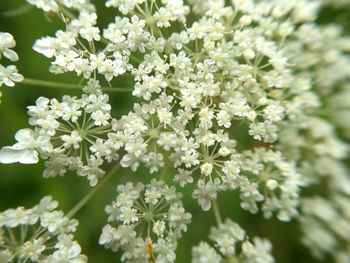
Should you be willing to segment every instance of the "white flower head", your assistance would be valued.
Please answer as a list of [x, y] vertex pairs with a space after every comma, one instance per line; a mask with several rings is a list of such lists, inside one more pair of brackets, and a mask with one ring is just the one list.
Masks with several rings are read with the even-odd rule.
[[[107, 206], [106, 210], [109, 215], [109, 221], [112, 225], [106, 225], [100, 238], [100, 244], [115, 251], [121, 248], [124, 252], [122, 259], [135, 260], [141, 260], [153, 257], [160, 259], [168, 254], [173, 256], [166, 262], [174, 262], [175, 258], [174, 251], [176, 248], [176, 242], [187, 229], [187, 225], [191, 219], [191, 215], [186, 213], [180, 200], [180, 195], [176, 193], [174, 188], [167, 186], [164, 182], [160, 181], [152, 180], [150, 184], [146, 185], [139, 184], [134, 186], [132, 183], [118, 187], [119, 194], [111, 206]], [[167, 247], [168, 253], [162, 250]], [[114, 224], [119, 227], [111, 226]], [[126, 203], [122, 200], [128, 200]]]
[[260, 263], [274, 263], [275, 261], [271, 254], [272, 250], [272, 245], [268, 240], [255, 237], [251, 243], [245, 232], [238, 224], [228, 219], [223, 223], [219, 224], [219, 226], [211, 228], [210, 239], [214, 244], [212, 248], [208, 243], [202, 242], [199, 245], [192, 248], [192, 261], [200, 263], [219, 262], [222, 260], [234, 260], [239, 262]]
[[21, 207], [14, 209], [8, 209], [0, 214], [0, 246], [5, 246], [9, 248], [1, 251], [0, 256], [1, 262], [7, 262], [23, 260], [37, 261], [48, 263], [51, 262], [58, 262], [58, 259], [68, 262], [87, 262], [87, 258], [81, 254], [81, 249], [78, 243], [74, 241], [71, 233], [75, 232], [78, 222], [73, 219], [69, 219], [62, 211], [54, 210], [57, 206], [57, 202], [52, 200], [51, 196], [45, 196], [39, 204], [29, 209]]
[[64, 96], [61, 102], [54, 99], [50, 100], [43, 97], [38, 98], [35, 106], [28, 106], [28, 114], [31, 116], [29, 122], [35, 129], [23, 129], [17, 132], [15, 137], [17, 141], [16, 145], [3, 147], [0, 151], [0, 162], [5, 163], [21, 162], [22, 163], [38, 163], [39, 157], [46, 160], [46, 169], [44, 172], [44, 177], [52, 177], [58, 175], [63, 175], [68, 169], [73, 170], [77, 170], [79, 175], [86, 176], [89, 180], [91, 185], [95, 185], [98, 181], [98, 178], [103, 176], [104, 172], [100, 167], [105, 160], [110, 161], [119, 157], [115, 152], [118, 148], [107, 141], [107, 135], [112, 129], [110, 112], [111, 108], [108, 102], [108, 96], [104, 95], [90, 94], [89, 96], [85, 95], [80, 99], [74, 97]]

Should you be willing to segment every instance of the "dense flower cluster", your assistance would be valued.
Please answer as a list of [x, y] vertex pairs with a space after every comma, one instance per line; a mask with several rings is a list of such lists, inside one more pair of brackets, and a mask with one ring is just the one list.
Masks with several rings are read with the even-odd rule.
[[[13, 37], [10, 33], [4, 32], [0, 32], [0, 60], [4, 57], [11, 61], [12, 62], [14, 62], [18, 60], [18, 56], [16, 52], [12, 50], [16, 45], [16, 43]], [[5, 85], [9, 87], [13, 87], [15, 84], [15, 82], [19, 82], [23, 80], [23, 75], [19, 74], [15, 65], [13, 65], [3, 66], [0, 62], [0, 86]], [[2, 94], [0, 91], [0, 104], [1, 102], [1, 98]]]
[[[305, 186], [322, 184], [326, 186], [331, 198], [327, 199], [315, 196], [303, 199], [301, 206], [301, 214], [299, 220], [303, 234], [302, 240], [316, 258], [321, 259], [325, 258], [326, 254], [332, 254], [337, 262], [348, 262], [349, 256], [348, 248], [349, 240], [341, 235], [349, 230], [345, 211], [348, 200], [350, 185], [349, 172], [344, 161], [348, 158], [349, 147], [345, 140], [349, 138], [350, 125], [349, 118], [350, 107], [349, 103], [350, 49], [350, 38], [343, 35], [342, 28], [337, 24], [320, 26], [314, 23], [315, 17], [308, 22], [303, 24], [297, 23], [286, 40], [286, 48], [289, 59], [294, 68], [296, 81], [299, 85], [299, 89], [295, 91], [292, 101], [293, 108], [290, 120], [284, 121], [280, 127], [278, 148], [284, 155], [287, 160], [293, 160], [297, 172], [304, 176], [300, 178]], [[282, 13], [279, 20], [285, 17], [289, 17], [287, 13]], [[332, 1], [332, 4], [340, 5], [342, 1]]]
[[[349, 255], [350, 241], [344, 233], [350, 230], [347, 201], [350, 194], [350, 178], [345, 160], [349, 157], [350, 119], [350, 36], [345, 36], [340, 25], [322, 25], [317, 23], [318, 13], [331, 1], [315, 0], [230, 0], [106, 0], [106, 7], [115, 8], [115, 19], [104, 28], [99, 27], [95, 7], [87, 0], [27, 0], [28, 3], [48, 12], [56, 13], [66, 25], [52, 36], [41, 37], [32, 48], [52, 61], [49, 71], [54, 74], [73, 73], [82, 78], [81, 97], [63, 96], [61, 100], [38, 97], [35, 106], [28, 106], [30, 128], [19, 130], [15, 136], [17, 143], [0, 149], [0, 163], [35, 163], [45, 159], [44, 177], [62, 176], [68, 171], [74, 171], [80, 176], [85, 176], [94, 187], [105, 174], [109, 163], [116, 163], [135, 172], [143, 165], [150, 174], [170, 173], [170, 180], [183, 189], [192, 184], [192, 196], [204, 211], [210, 210], [220, 191], [239, 191], [240, 207], [254, 214], [261, 212], [266, 219], [275, 216], [283, 222], [297, 217], [303, 233], [303, 243], [310, 247], [313, 255], [320, 258], [333, 252], [339, 263], [345, 263]], [[104, 227], [99, 243], [115, 251], [122, 249], [122, 260], [136, 262], [174, 262], [177, 240], [186, 229], [191, 217], [184, 209], [178, 193], [163, 182], [152, 179], [149, 184], [133, 183], [118, 186], [118, 196], [112, 204], [106, 207], [109, 224]], [[229, 262], [266, 263], [274, 262], [271, 253], [271, 244], [263, 239], [256, 238], [251, 241], [236, 223], [228, 220], [211, 231], [210, 239], [215, 243], [215, 249], [203, 242], [193, 249], [193, 262], [219, 262], [223, 258]], [[131, 86], [124, 89], [137, 100], [122, 117], [114, 118], [107, 91], [116, 91], [121, 76]], [[18, 55], [10, 49], [16, 45], [9, 33], [0, 33], [0, 53], [14, 62]], [[0, 65], [0, 83], [10, 86], [24, 78], [14, 69], [5, 74]], [[301, 197], [303, 189], [322, 184], [331, 197]], [[344, 6], [347, 1], [333, 1], [335, 6]], [[111, 87], [102, 88], [103, 83]]]
[[315, 257], [321, 259], [325, 257], [325, 255], [330, 254], [334, 256], [335, 262], [340, 263], [347, 263], [350, 257], [350, 247], [349, 245], [350, 239], [348, 234], [350, 230], [350, 197], [342, 194], [336, 194], [328, 200], [320, 197], [306, 198], [302, 200], [302, 211], [303, 213], [299, 220], [301, 224], [301, 229], [303, 234], [302, 241], [310, 250]]
[[257, 263], [275, 263], [274, 259], [271, 254], [272, 246], [268, 240], [255, 237], [251, 242], [243, 229], [236, 223], [228, 219], [223, 223], [221, 223], [217, 228], [213, 227], [209, 236], [215, 247], [210, 246], [207, 242], [202, 242], [192, 250], [192, 262], [195, 263], [228, 262]]
[[[284, 161], [281, 152], [268, 151], [259, 147], [254, 152], [250, 151], [243, 152], [244, 160], [242, 166], [242, 174], [247, 177], [240, 177], [241, 198], [242, 200], [241, 207], [254, 213], [258, 211], [256, 203], [260, 201], [264, 200], [262, 210], [266, 218], [270, 218], [273, 212], [277, 211], [279, 220], [287, 221], [298, 214], [297, 207], [299, 202], [298, 200], [300, 189], [302, 185], [301, 175], [296, 172], [295, 164]], [[260, 183], [261, 189], [258, 188], [257, 183]]]
[[[51, 72], [58, 73], [73, 71], [87, 78], [101, 74], [108, 81], [128, 71], [133, 77], [135, 82], [133, 95], [141, 98], [145, 101], [134, 106], [134, 111], [123, 117], [116, 124], [117, 132], [108, 134], [110, 140], [119, 141], [112, 146], [122, 148], [125, 152], [121, 160], [122, 167], [130, 167], [134, 172], [142, 162], [154, 172], [164, 165], [164, 160], [170, 160], [178, 172], [174, 179], [183, 185], [196, 180], [197, 188], [193, 195], [205, 211], [209, 209], [211, 200], [215, 199], [218, 191], [240, 187], [243, 196], [254, 198], [260, 201], [263, 197], [251, 195], [250, 191], [260, 185], [247, 182], [236, 183], [240, 170], [241, 156], [236, 150], [236, 137], [229, 132], [242, 121], [248, 128], [247, 133], [255, 140], [272, 143], [277, 140], [278, 124], [288, 117], [288, 102], [283, 101], [283, 97], [275, 96], [283, 90], [286, 97], [291, 91], [293, 78], [287, 56], [279, 44], [263, 26], [269, 21], [270, 15], [259, 11], [261, 6], [248, 2], [244, 4], [237, 2], [233, 3], [233, 8], [224, 7], [224, 2], [210, 2], [210, 8], [199, 21], [193, 23], [191, 27], [185, 27], [186, 17], [190, 7], [177, 0], [176, 5], [166, 1], [160, 9], [152, 3], [149, 7], [144, 1], [145, 12], [141, 9], [138, 3], [126, 4], [109, 1], [106, 6], [117, 6], [125, 16], [116, 18], [101, 35], [96, 25], [96, 15], [85, 10], [81, 11], [78, 18], [70, 20], [65, 31], [58, 31], [55, 38], [46, 37], [35, 42], [34, 49], [48, 57], [56, 57], [51, 67]], [[176, 21], [182, 24], [184, 28], [181, 32], [174, 32], [167, 38], [163, 37], [162, 28], [167, 27]], [[110, 42], [102, 51], [96, 51], [94, 42], [101, 42], [103, 37]], [[136, 53], [144, 53], [144, 60], [140, 63], [130, 63]], [[71, 140], [81, 140], [80, 136], [70, 136]], [[81, 41], [87, 41], [90, 48], [85, 48]], [[235, 16], [240, 16], [239, 22], [234, 20]], [[112, 150], [105, 148], [105, 155]], [[283, 37], [286, 32], [279, 32]], [[252, 203], [256, 200], [245, 200]], [[164, 151], [168, 155], [164, 159]]]
[[[108, 1], [106, 6], [117, 6], [125, 16], [116, 18], [101, 35], [96, 25], [96, 14], [87, 10], [81, 10], [78, 18], [69, 21], [65, 31], [58, 31], [55, 38], [46, 36], [35, 43], [34, 49], [48, 57], [54, 57], [50, 71], [56, 73], [71, 71], [81, 74], [91, 82], [100, 74], [108, 81], [126, 72], [132, 75], [135, 82], [133, 95], [142, 98], [143, 102], [134, 105], [134, 111], [123, 117], [114, 125], [118, 131], [108, 133], [108, 143], [100, 139], [101, 153], [108, 156], [120, 148], [123, 150], [121, 161], [122, 166], [129, 167], [135, 172], [141, 162], [153, 172], [164, 166], [164, 161], [170, 160], [177, 171], [175, 178], [182, 186], [193, 181], [195, 176], [197, 188], [193, 194], [204, 210], [208, 210], [218, 191], [240, 187], [246, 204], [262, 200], [262, 196], [251, 194], [259, 185], [248, 181], [244, 178], [237, 184], [240, 171], [241, 156], [236, 149], [236, 137], [229, 132], [241, 122], [248, 126], [247, 133], [255, 140], [272, 143], [277, 140], [278, 123], [288, 117], [287, 107], [288, 103], [273, 94], [283, 90], [287, 96], [291, 89], [293, 79], [287, 57], [280, 45], [263, 27], [271, 15], [260, 12], [260, 8], [249, 1], [245, 4], [233, 3], [233, 8], [224, 7], [224, 2], [210, 2], [210, 10], [204, 13], [201, 19], [188, 28], [184, 25], [190, 8], [181, 1], [173, 2], [164, 1], [164, 6], [159, 8], [153, 1], [149, 7], [147, 1], [143, 1], [145, 12], [140, 8], [139, 3], [129, 3]], [[81, 133], [76, 131], [69, 135], [60, 137], [64, 147], [77, 150], [82, 139]], [[61, 161], [68, 154], [60, 149], [59, 156], [48, 162], [53, 169], [46, 170], [48, 175], [62, 174], [66, 170], [57, 163], [68, 164]], [[94, 172], [86, 172], [94, 185], [103, 172], [98, 169], [102, 162], [99, 157], [93, 159]], [[173, 32], [167, 39], [162, 32], [163, 27], [167, 27], [176, 22], [183, 25], [183, 31]], [[105, 38], [109, 44], [101, 51], [97, 51], [95, 42], [100, 42]], [[74, 158], [73, 167], [82, 171], [86, 170], [80, 162], [82, 158]], [[144, 54], [144, 60], [140, 63], [129, 63], [139, 53]], [[5, 148], [2, 153], [7, 156], [10, 148]], [[49, 122], [50, 126], [59, 124]], [[236, 16], [240, 17], [239, 21], [235, 21]], [[88, 42], [87, 49], [83, 42]], [[256, 208], [248, 208], [255, 212]]]
[[[28, 106], [28, 114], [31, 116], [29, 120], [30, 125], [34, 126], [34, 129], [23, 129], [18, 131], [15, 136], [17, 143], [9, 147], [4, 147], [0, 153], [0, 157], [3, 163], [11, 163], [17, 161], [23, 163], [37, 163], [40, 157], [46, 160], [46, 168], [43, 174], [45, 178], [64, 175], [67, 170], [76, 170], [78, 175], [87, 177], [92, 186], [97, 184], [98, 178], [103, 176], [105, 172], [101, 168], [105, 160], [109, 162], [118, 157], [112, 149], [117, 145], [107, 145], [107, 133], [112, 130], [112, 121], [110, 113], [111, 107], [108, 103], [108, 96], [104, 94], [98, 95], [92, 94], [90, 95], [84, 95], [80, 98], [68, 96], [64, 96], [61, 103], [55, 99], [50, 99], [43, 97], [38, 98], [35, 106]], [[98, 85], [97, 83], [90, 81], [89, 85]]]
[[115, 201], [106, 207], [106, 211], [108, 214], [108, 223], [103, 229], [99, 242], [102, 245], [115, 251], [121, 248], [124, 252], [122, 256], [122, 261], [149, 262], [149, 260], [156, 262], [174, 262], [176, 257], [175, 252], [177, 245], [177, 239], [181, 237], [183, 232], [187, 230], [187, 225], [191, 220], [191, 215], [185, 212], [183, 205], [180, 199], [181, 195], [175, 191], [175, 187], [169, 187], [162, 181], [151, 180], [150, 184], [144, 185], [140, 183], [135, 185], [131, 182], [124, 185], [119, 185], [117, 189], [118, 195]]
[[29, 209], [21, 207], [14, 209], [8, 209], [0, 214], [0, 262], [4, 263], [17, 262], [61, 263], [63, 262], [82, 263], [87, 262], [87, 257], [81, 254], [81, 248], [78, 243], [74, 241], [72, 233], [76, 231], [78, 223], [76, 220], [67, 218], [62, 211], [56, 210], [58, 203], [52, 200], [51, 196], [46, 196], [41, 200], [39, 204]]

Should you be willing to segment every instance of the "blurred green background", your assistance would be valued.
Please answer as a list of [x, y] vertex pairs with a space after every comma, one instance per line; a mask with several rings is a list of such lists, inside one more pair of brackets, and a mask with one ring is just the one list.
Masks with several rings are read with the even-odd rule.
[[[42, 179], [43, 163], [35, 165], [0, 165], [0, 211], [13, 207], [21, 206], [30, 207], [37, 203], [44, 195], [51, 195], [60, 202], [60, 209], [66, 212], [71, 208], [91, 189], [86, 178], [79, 178], [72, 173], [60, 178], [48, 179]], [[48, 72], [50, 61], [43, 56], [32, 50], [32, 45], [37, 38], [48, 35], [53, 35], [57, 29], [65, 27], [53, 16], [46, 16], [39, 10], [33, 9], [19, 16], [11, 17], [0, 16], [0, 31], [10, 32], [15, 38], [17, 42], [16, 50], [20, 57], [17, 65], [20, 72], [27, 78], [39, 79], [72, 83], [79, 83], [79, 79], [70, 74], [54, 75]], [[298, 238], [300, 234], [295, 222], [286, 224], [273, 220], [264, 220], [261, 215], [253, 216], [239, 208], [239, 198], [236, 192], [219, 194], [219, 205], [223, 218], [229, 217], [241, 224], [251, 236], [260, 236], [269, 238], [274, 246], [274, 254], [278, 262], [287, 263], [303, 262], [308, 263], [313, 262], [307, 250], [300, 245]], [[106, 221], [104, 210], [105, 205], [111, 202], [115, 196], [115, 189], [117, 185], [128, 180], [137, 181], [148, 181], [154, 176], [141, 169], [137, 174], [133, 174], [128, 170], [124, 169], [119, 171], [94, 197], [76, 216], [80, 223], [76, 236], [83, 249], [83, 253], [87, 255], [91, 263], [119, 262], [119, 255], [103, 248], [98, 245], [98, 241], [101, 230]], [[14, 133], [21, 128], [29, 127], [27, 120], [26, 107], [35, 104], [35, 100], [40, 96], [59, 99], [66, 94], [79, 96], [80, 92], [63, 89], [54, 89], [28, 86], [20, 84], [13, 88], [2, 87], [3, 98], [0, 107], [0, 147], [14, 144]], [[176, 262], [190, 262], [191, 247], [198, 244], [200, 240], [205, 240], [210, 230], [208, 225], [215, 225], [214, 217], [211, 211], [203, 212], [191, 197], [192, 187], [188, 187], [183, 190], [185, 196], [184, 201], [186, 210], [191, 212], [193, 216], [193, 221], [184, 237], [179, 241]], [[113, 109], [113, 116], [117, 117], [126, 112], [132, 107], [133, 100], [129, 94], [111, 94], [110, 99]], [[95, 0], [99, 16], [99, 25], [103, 27], [112, 20], [116, 10], [104, 8], [104, 0]], [[0, 0], [0, 13], [17, 8], [24, 4], [24, 0]], [[332, 21], [335, 11], [325, 10], [322, 14], [321, 22]], [[168, 170], [166, 178], [170, 182], [174, 171]], [[126, 81], [121, 78], [116, 83]]]

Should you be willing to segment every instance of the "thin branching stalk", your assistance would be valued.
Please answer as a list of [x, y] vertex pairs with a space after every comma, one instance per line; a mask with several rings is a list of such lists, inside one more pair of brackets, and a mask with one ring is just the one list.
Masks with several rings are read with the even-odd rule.
[[[35, 79], [25, 78], [22, 82], [22, 84], [33, 86], [42, 87], [46, 87], [62, 89], [81, 90], [82, 90], [82, 87], [78, 85], [66, 83], [56, 82], [43, 80], [39, 80]], [[130, 92], [131, 90], [130, 88], [124, 87], [102, 87], [101, 90], [105, 92]]]
[[67, 217], [71, 218], [72, 217], [83, 207], [86, 205], [86, 204], [95, 194], [112, 176], [120, 167], [120, 165], [118, 164], [116, 164], [95, 187], [78, 202], [67, 214]]

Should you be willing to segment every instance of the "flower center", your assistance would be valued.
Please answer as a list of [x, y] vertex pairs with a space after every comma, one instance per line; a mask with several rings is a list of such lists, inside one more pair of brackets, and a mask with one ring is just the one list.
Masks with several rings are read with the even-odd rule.
[[150, 221], [152, 221], [154, 215], [153, 215], [152, 211], [148, 210], [149, 211], [146, 211], [144, 215], [144, 219], [149, 222]]
[[86, 138], [87, 134], [88, 136], [88, 131], [86, 129], [80, 128], [82, 129], [78, 129], [77, 131], [79, 135], [83, 138]]
[[149, 137], [152, 138], [158, 138], [159, 133], [157, 129], [153, 129], [149, 131]]

